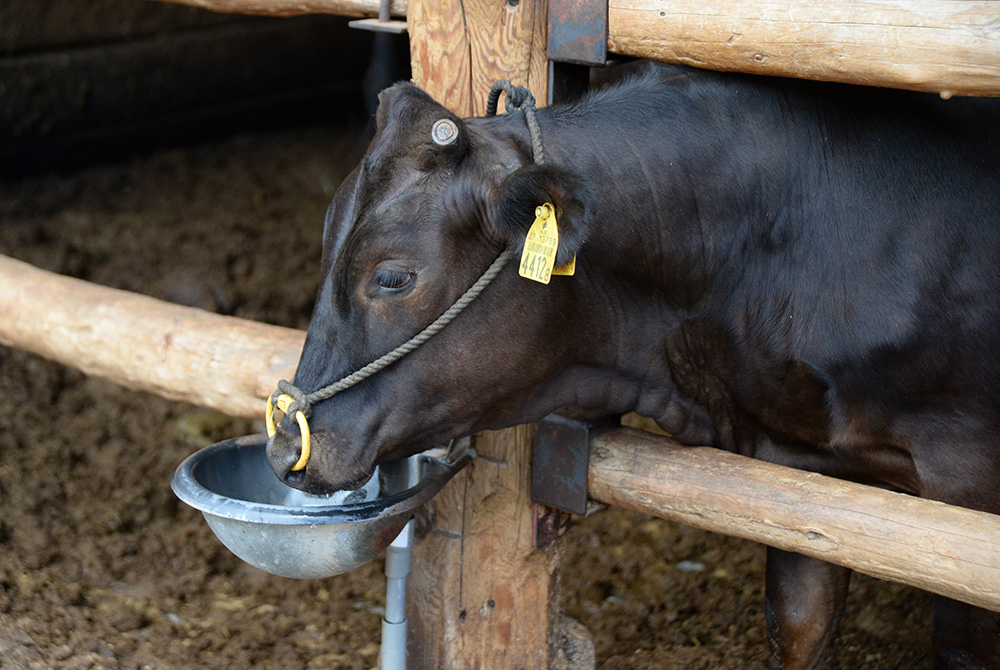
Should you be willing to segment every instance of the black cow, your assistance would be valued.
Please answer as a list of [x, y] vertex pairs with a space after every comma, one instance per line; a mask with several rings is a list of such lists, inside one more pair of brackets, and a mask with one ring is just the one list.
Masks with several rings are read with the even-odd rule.
[[[647, 415], [684, 443], [713, 445], [751, 457], [1000, 514], [1000, 107], [994, 102], [807, 82], [718, 74], [651, 65], [642, 74], [572, 104], [538, 110], [545, 165], [534, 165], [523, 114], [460, 120], [411, 84], [399, 84], [381, 94], [376, 135], [362, 163], [338, 190], [325, 220], [322, 284], [295, 382], [305, 393], [324, 386], [400, 344], [443, 312], [507, 246], [520, 250], [538, 204], [554, 203], [560, 234], [558, 264], [577, 256], [576, 274], [543, 285], [518, 276], [516, 260], [455, 321], [410, 356], [312, 409], [313, 453], [305, 470], [290, 470], [300, 451], [296, 422], [286, 416], [267, 450], [276, 473], [291, 486], [317, 491], [358, 486], [378, 462], [400, 458], [467, 433], [534, 421], [563, 405]], [[811, 668], [823, 662], [845, 599], [849, 570], [771, 548], [767, 568], [767, 614], [775, 668]], [[938, 668], [1000, 667], [1000, 615], [938, 597], [934, 625]], [[458, 140], [441, 147], [431, 140], [432, 125], [441, 118], [457, 124]]]

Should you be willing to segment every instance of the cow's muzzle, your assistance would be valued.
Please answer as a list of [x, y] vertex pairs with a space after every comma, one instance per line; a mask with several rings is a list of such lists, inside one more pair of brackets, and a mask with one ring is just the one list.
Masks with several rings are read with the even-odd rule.
[[[294, 415], [299, 431], [299, 444], [298, 457], [288, 469], [295, 472], [305, 469], [311, 454], [311, 432], [305, 412], [300, 409], [294, 409]], [[275, 401], [275, 396], [268, 397], [266, 411], [266, 426], [269, 443], [277, 435], [277, 427], [274, 417], [275, 406], [287, 415], [296, 403], [292, 396], [288, 394], [279, 394]]]
[[268, 462], [277, 477], [286, 485], [317, 495], [358, 489], [368, 481], [374, 468], [374, 458], [369, 459], [365, 454], [354, 449], [337, 431], [316, 427], [309, 437], [309, 452], [304, 452], [303, 446], [305, 442], [299, 425], [293, 412], [275, 423], [273, 434], [269, 435], [266, 452]]
[[304, 467], [297, 467], [303, 461], [301, 447], [302, 443], [301, 436], [296, 427], [290, 426], [287, 421], [283, 421], [279, 428], [273, 432], [269, 429], [266, 450], [267, 459], [271, 467], [280, 480], [287, 484], [294, 486], [296, 480], [303, 479], [306, 473]]

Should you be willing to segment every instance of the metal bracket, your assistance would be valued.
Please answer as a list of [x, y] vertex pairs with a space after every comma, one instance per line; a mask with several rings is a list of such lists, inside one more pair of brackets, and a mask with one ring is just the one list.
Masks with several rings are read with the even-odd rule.
[[586, 412], [579, 410], [564, 410], [546, 417], [535, 425], [534, 442], [532, 460], [532, 501], [569, 513], [583, 515], [588, 511], [587, 485], [588, 481], [590, 435], [597, 430], [620, 424], [620, 417]]
[[348, 24], [351, 28], [395, 34], [403, 34], [407, 32], [407, 25], [405, 21], [399, 20], [389, 20], [383, 21], [379, 19], [369, 18], [371, 19], [360, 19], [349, 21]]
[[378, 32], [397, 34], [402, 34], [407, 32], [407, 26], [406, 21], [391, 19], [391, 0], [380, 0], [379, 18], [362, 19], [354, 20], [348, 22], [349, 27], [353, 28]]
[[607, 59], [608, 24], [608, 0], [549, 0], [548, 21], [547, 57], [554, 61], [592, 66], [605, 66]]

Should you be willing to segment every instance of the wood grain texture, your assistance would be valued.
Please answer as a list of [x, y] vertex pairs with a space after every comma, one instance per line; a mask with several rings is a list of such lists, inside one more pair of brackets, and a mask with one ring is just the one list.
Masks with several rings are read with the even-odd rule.
[[137, 390], [247, 418], [263, 418], [265, 401], [279, 378], [292, 378], [304, 340], [304, 332], [176, 305], [134, 293], [113, 289], [48, 272], [0, 255], [0, 344], [16, 347]]
[[609, 0], [609, 49], [616, 53], [713, 69], [891, 87], [953, 95], [1000, 95], [1000, 6], [997, 2], [965, 0], [832, 0], [828, 2], [797, 0]]
[[548, 95], [547, 62], [545, 55], [546, 3], [538, 0], [524, 0], [514, 5], [498, 0], [442, 0], [438, 2], [409, 0], [407, 20], [411, 43], [411, 65], [414, 82], [459, 116], [480, 116], [485, 113], [488, 91], [497, 79], [506, 78], [516, 85], [525, 86], [531, 90], [540, 106], [545, 104]]
[[[194, 6], [216, 12], [249, 14], [275, 16], [288, 16], [321, 13], [353, 17], [370, 17], [379, 15], [379, 0], [161, 0], [163, 1]], [[407, 12], [407, 0], [391, 0], [391, 17], [405, 17]]]
[[588, 493], [595, 500], [640, 511], [691, 526], [751, 540], [814, 557], [884, 579], [903, 583], [1000, 612], [1000, 517], [763, 462], [711, 448], [682, 447], [671, 439], [624, 427], [604, 434], [592, 442]]
[[415, 547], [414, 570], [408, 585], [409, 665], [413, 669], [503, 668], [548, 669], [554, 622], [558, 621], [556, 595], [558, 562], [562, 551], [558, 541], [544, 551], [532, 549], [532, 504], [530, 500], [530, 459], [533, 429], [529, 425], [477, 434], [472, 441], [479, 458], [450, 482], [432, 502], [433, 531]]
[[[526, 670], [548, 670], [555, 653], [553, 648], [561, 618], [557, 610], [558, 569], [561, 543], [556, 542], [545, 551], [532, 549], [533, 506], [530, 500], [530, 458], [533, 430], [524, 426], [476, 435], [472, 444], [480, 456], [428, 504], [434, 530], [414, 548], [413, 572], [408, 585], [409, 667], [415, 670], [464, 670], [468, 668], [520, 668]], [[501, 0], [410, 0], [408, 14], [413, 80], [446, 107], [462, 117], [484, 115], [490, 86], [503, 77], [532, 91], [541, 106], [547, 99], [547, 62], [545, 56], [546, 3], [542, 0], [525, 0], [509, 4]]]

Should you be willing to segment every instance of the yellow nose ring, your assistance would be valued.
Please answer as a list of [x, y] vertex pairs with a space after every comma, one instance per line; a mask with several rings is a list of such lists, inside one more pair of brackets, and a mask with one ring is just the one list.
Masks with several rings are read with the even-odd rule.
[[[297, 422], [299, 426], [301, 437], [301, 449], [299, 458], [291, 468], [291, 471], [300, 471], [305, 468], [309, 460], [311, 452], [311, 434], [306, 416], [301, 410], [297, 410], [295, 416]], [[266, 424], [268, 437], [273, 438], [277, 431], [273, 415], [274, 411], [274, 404], [271, 397], [267, 397]], [[286, 413], [293, 400], [289, 394], [279, 394], [276, 400], [277, 408]]]

